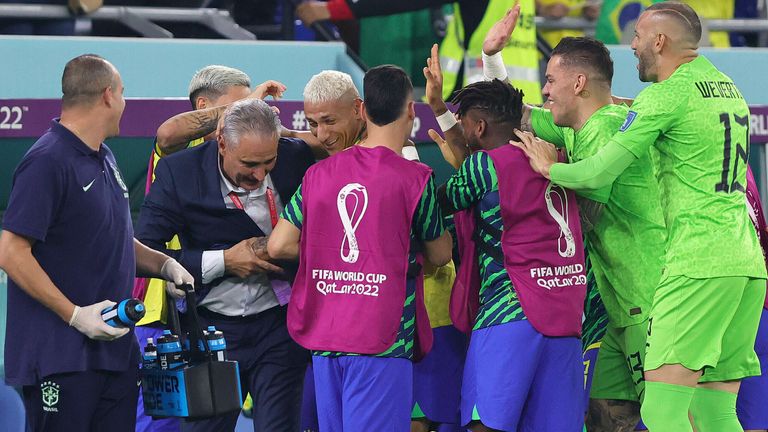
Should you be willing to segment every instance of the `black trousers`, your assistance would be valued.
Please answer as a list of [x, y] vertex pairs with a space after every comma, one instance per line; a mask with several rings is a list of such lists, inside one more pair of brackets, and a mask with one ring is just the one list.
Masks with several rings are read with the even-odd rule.
[[[286, 325], [286, 308], [278, 306], [253, 316], [232, 318], [218, 315], [200, 307], [200, 318], [204, 327], [212, 325], [223, 332], [227, 347], [227, 359], [238, 361], [243, 395], [250, 393], [253, 400], [253, 419], [255, 432], [298, 432], [300, 428], [300, 417], [305, 371], [310, 359], [310, 353], [298, 345], [289, 336]], [[239, 412], [210, 419], [182, 423], [181, 431], [207, 432], [212, 431], [234, 431]]]
[[24, 403], [27, 415], [27, 420], [33, 432], [107, 431], [114, 432], [135, 432], [136, 410], [139, 386], [138, 367], [122, 372], [91, 371], [56, 374], [45, 377], [36, 385], [23, 387]]

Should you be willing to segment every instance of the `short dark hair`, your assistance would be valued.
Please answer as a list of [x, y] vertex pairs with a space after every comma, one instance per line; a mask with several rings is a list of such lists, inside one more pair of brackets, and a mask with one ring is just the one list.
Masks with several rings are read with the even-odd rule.
[[595, 78], [604, 81], [610, 86], [612, 81], [614, 69], [613, 61], [607, 48], [603, 43], [595, 39], [587, 37], [564, 37], [557, 45], [552, 52], [552, 57], [556, 56], [560, 56], [562, 65], [568, 68], [575, 66], [590, 70], [596, 73]]
[[95, 54], [85, 54], [74, 58], [66, 64], [62, 77], [62, 107], [66, 108], [79, 105], [92, 103], [105, 89], [114, 85], [115, 81], [115, 68], [103, 58]]
[[391, 123], [401, 116], [405, 108], [406, 102], [411, 95], [413, 90], [412, 83], [407, 73], [400, 67], [393, 65], [382, 65], [370, 69], [366, 72], [363, 82], [365, 111], [368, 118], [376, 125], [383, 126]]
[[686, 30], [691, 42], [698, 44], [701, 38], [702, 32], [702, 27], [700, 19], [698, 15], [692, 7], [684, 3], [676, 1], [663, 1], [665, 2], [656, 3], [648, 7], [645, 11], [652, 11], [661, 14], [666, 17], [674, 20], [684, 27]]
[[470, 84], [456, 92], [451, 101], [454, 104], [459, 104], [457, 113], [460, 118], [472, 109], [484, 111], [486, 120], [497, 124], [505, 124], [516, 128], [520, 128], [523, 108], [523, 92], [515, 88], [508, 82], [495, 79], [491, 81], [482, 81]]

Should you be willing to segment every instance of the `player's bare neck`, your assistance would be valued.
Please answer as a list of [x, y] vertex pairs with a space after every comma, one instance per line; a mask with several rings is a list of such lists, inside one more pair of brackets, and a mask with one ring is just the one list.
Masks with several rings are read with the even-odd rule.
[[489, 130], [479, 141], [480, 147], [486, 150], [492, 150], [507, 144], [510, 140], [519, 141], [513, 131], [515, 129], [511, 127], [509, 128], [499, 128], [495, 130]]
[[358, 144], [362, 146], [371, 148], [383, 146], [388, 148], [399, 154], [402, 152], [402, 148], [408, 135], [407, 129], [406, 131], [398, 120], [385, 126], [377, 126], [369, 123], [366, 130], [366, 138]]

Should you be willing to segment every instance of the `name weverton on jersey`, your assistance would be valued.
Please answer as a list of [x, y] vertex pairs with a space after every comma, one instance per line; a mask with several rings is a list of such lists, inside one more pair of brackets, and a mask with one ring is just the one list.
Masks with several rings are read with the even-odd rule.
[[744, 99], [736, 87], [734, 83], [727, 81], [699, 81], [694, 83], [703, 98], [719, 98]]

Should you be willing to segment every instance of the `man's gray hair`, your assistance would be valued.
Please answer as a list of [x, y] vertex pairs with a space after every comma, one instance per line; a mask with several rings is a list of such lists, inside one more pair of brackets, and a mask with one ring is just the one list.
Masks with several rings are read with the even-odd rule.
[[241, 137], [248, 134], [259, 136], [278, 136], [281, 128], [281, 124], [278, 116], [267, 103], [259, 99], [244, 99], [233, 103], [226, 109], [223, 115], [221, 132], [224, 137], [228, 147], [232, 148], [237, 146]]
[[218, 65], [209, 65], [196, 72], [189, 85], [189, 99], [192, 104], [193, 109], [197, 109], [195, 102], [198, 97], [202, 96], [211, 99], [216, 99], [226, 93], [230, 87], [237, 86], [250, 87], [251, 83], [249, 76], [244, 72], [234, 68]]
[[359, 98], [359, 93], [352, 80], [351, 76], [347, 73], [331, 70], [324, 70], [311, 78], [304, 89], [303, 95], [305, 103], [320, 103], [336, 101], [349, 94], [354, 98]]

